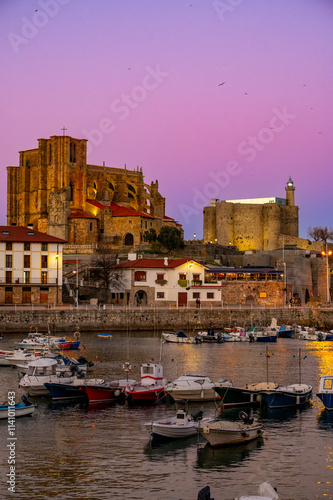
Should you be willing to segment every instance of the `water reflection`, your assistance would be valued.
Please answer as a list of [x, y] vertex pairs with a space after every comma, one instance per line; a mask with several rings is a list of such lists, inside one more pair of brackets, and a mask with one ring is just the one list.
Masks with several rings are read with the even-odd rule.
[[274, 421], [278, 424], [283, 422], [284, 423], [289, 422], [298, 417], [304, 414], [312, 408], [312, 404], [310, 403], [301, 407], [279, 408], [269, 408], [263, 407], [258, 409], [258, 415], [261, 420], [265, 421]]
[[328, 430], [332, 430], [333, 428], [333, 412], [325, 409], [323, 409], [319, 416], [317, 421], [320, 429]]
[[202, 439], [199, 434], [198, 436], [192, 436], [187, 438], [170, 441], [157, 440], [151, 439], [147, 444], [144, 449], [144, 453], [149, 459], [154, 461], [159, 460], [164, 461], [166, 458], [175, 457], [179, 455], [186, 454], [186, 448], [195, 448], [199, 443], [203, 443]]
[[262, 438], [243, 445], [230, 446], [222, 448], [211, 448], [208, 443], [203, 447], [198, 448], [197, 453], [197, 458], [196, 467], [204, 469], [214, 469], [222, 467], [228, 467], [239, 466], [244, 460], [248, 459], [250, 455], [254, 450], [258, 450], [263, 447], [264, 441]]

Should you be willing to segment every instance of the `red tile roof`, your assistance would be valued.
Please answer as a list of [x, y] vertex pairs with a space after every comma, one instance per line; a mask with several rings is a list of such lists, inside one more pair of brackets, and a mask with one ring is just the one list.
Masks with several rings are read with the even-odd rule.
[[160, 258], [154, 259], [144, 258], [142, 259], [136, 259], [138, 260], [124, 262], [117, 265], [114, 267], [121, 268], [176, 268], [188, 262], [194, 262], [200, 265], [205, 268], [209, 269], [209, 267], [193, 259], [187, 258], [180, 259], [180, 258], [176, 259], [168, 258], [168, 265], [164, 265], [164, 259]]
[[71, 210], [71, 214], [70, 214], [69, 218], [88, 218], [95, 219], [97, 218], [84, 212], [80, 210]]
[[61, 239], [35, 230], [34, 229], [20, 226], [0, 226], [0, 241], [17, 242], [33, 242], [56, 243], [66, 243], [66, 240]]
[[146, 213], [137, 211], [133, 209], [126, 207], [121, 206], [113, 202], [112, 201], [110, 205], [105, 205], [95, 200], [89, 199], [87, 199], [86, 202], [100, 209], [109, 209], [114, 217], [137, 217], [135, 216], [150, 218], [154, 218], [154, 217]]

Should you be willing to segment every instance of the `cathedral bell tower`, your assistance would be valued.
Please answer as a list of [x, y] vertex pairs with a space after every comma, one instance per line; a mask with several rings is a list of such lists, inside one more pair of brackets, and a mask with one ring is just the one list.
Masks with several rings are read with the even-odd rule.
[[294, 195], [295, 189], [294, 184], [290, 176], [289, 179], [285, 188], [286, 192], [286, 198], [287, 206], [295, 206], [295, 202]]

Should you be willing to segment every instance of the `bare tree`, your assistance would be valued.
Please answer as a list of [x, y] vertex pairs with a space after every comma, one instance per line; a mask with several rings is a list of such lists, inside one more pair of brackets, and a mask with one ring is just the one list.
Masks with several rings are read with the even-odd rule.
[[124, 290], [123, 271], [115, 267], [118, 259], [118, 254], [113, 254], [107, 245], [101, 245], [94, 256], [91, 260], [91, 266], [93, 269], [93, 276], [100, 286], [105, 290], [107, 297], [108, 297], [110, 292], [119, 292]]
[[321, 241], [325, 243], [329, 240], [333, 240], [333, 232], [332, 228], [328, 229], [325, 225], [325, 227], [309, 227], [307, 232], [308, 236], [314, 240], [315, 241]]

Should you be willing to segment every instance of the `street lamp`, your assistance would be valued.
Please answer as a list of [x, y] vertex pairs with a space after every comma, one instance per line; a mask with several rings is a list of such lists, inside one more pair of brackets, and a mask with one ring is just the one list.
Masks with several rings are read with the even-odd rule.
[[76, 270], [72, 271], [74, 272], [72, 273], [76, 275], [76, 294], [75, 299], [76, 303], [76, 307], [78, 310], [78, 288], [79, 290], [78, 281], [78, 260], [76, 260]]
[[59, 300], [59, 282], [58, 278], [59, 268], [59, 244], [57, 244], [57, 253], [55, 258], [56, 260], [57, 268], [56, 283], [57, 287], [56, 292], [56, 303], [58, 306]]
[[326, 263], [327, 281], [327, 303], [330, 303], [330, 271], [329, 266], [328, 257], [332, 255], [332, 251], [331, 250], [327, 250], [327, 241], [325, 244], [325, 251], [323, 251], [320, 253], [324, 256], [326, 256]]

